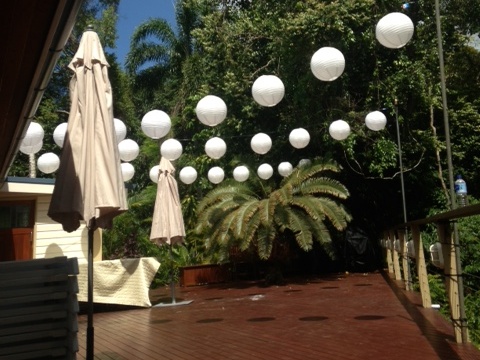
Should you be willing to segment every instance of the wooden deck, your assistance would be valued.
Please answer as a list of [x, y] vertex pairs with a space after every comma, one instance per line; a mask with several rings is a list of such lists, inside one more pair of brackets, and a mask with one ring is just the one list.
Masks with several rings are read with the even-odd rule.
[[[293, 281], [283, 286], [264, 287], [258, 283], [234, 283], [211, 286], [190, 287], [177, 289], [177, 302], [183, 300], [193, 300], [192, 304], [169, 307], [157, 307], [96, 313], [94, 317], [95, 339], [95, 358], [104, 360], [159, 359], [179, 360], [204, 359], [238, 360], [245, 359], [307, 360], [330, 359], [334, 360], [389, 359], [427, 360], [431, 359], [468, 360], [480, 359], [480, 352], [470, 344], [455, 344], [452, 327], [440, 315], [436, 310], [422, 308], [419, 294], [404, 291], [387, 273], [335, 275], [300, 281]], [[79, 334], [80, 351], [77, 359], [85, 359], [86, 316], [81, 314]], [[152, 291], [152, 303], [169, 297], [169, 288]]]

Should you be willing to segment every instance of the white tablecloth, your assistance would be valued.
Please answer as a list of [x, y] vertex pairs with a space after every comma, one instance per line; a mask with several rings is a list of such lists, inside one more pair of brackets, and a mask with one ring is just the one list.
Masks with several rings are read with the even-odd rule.
[[[94, 262], [93, 301], [98, 303], [128, 305], [146, 307], [150, 307], [151, 303], [149, 297], [149, 288], [160, 265], [160, 263], [154, 258], [137, 258], [133, 259], [123, 259]], [[88, 284], [87, 263], [79, 264], [79, 270], [78, 281], [79, 287], [78, 300], [85, 302], [87, 301]]]

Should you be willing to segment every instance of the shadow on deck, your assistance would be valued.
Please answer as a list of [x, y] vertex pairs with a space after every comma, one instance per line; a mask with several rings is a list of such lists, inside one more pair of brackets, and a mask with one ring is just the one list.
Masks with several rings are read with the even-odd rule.
[[[388, 274], [377, 272], [365, 274], [338, 274], [321, 277], [289, 281], [283, 286], [265, 286], [257, 282], [241, 282], [182, 288], [176, 288], [176, 301], [193, 300], [189, 305], [167, 307], [137, 308], [119, 311], [97, 312], [94, 317], [95, 337], [95, 358], [108, 360], [131, 359], [257, 359], [330, 359], [341, 360], [356, 359], [463, 360], [480, 359], [480, 351], [470, 344], [455, 344], [453, 334], [453, 327], [435, 310], [422, 308], [419, 294], [405, 291]], [[80, 351], [78, 355], [79, 360], [85, 358], [86, 317], [81, 314], [79, 334]], [[151, 291], [152, 303], [164, 301], [171, 295], [168, 287]]]

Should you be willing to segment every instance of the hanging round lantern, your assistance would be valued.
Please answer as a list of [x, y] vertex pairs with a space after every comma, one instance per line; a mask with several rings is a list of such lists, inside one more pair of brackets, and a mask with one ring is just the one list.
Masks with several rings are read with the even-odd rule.
[[264, 163], [259, 166], [257, 170], [257, 174], [261, 179], [266, 180], [270, 178], [273, 174], [273, 170], [272, 166], [266, 163]]
[[37, 162], [37, 166], [40, 171], [46, 174], [50, 174], [58, 170], [60, 164], [60, 160], [58, 156], [55, 154], [51, 152], [43, 154], [38, 158]]
[[224, 140], [218, 137], [215, 137], [208, 140], [205, 145], [205, 151], [208, 156], [213, 159], [220, 159], [226, 152], [226, 148], [227, 148], [226, 144]]
[[310, 138], [308, 131], [302, 128], [298, 128], [293, 130], [292, 130], [289, 136], [289, 141], [293, 147], [299, 149], [304, 148], [309, 144]]
[[159, 139], [167, 135], [171, 128], [171, 120], [168, 114], [163, 111], [159, 110], [153, 110], [146, 113], [143, 117], [141, 123], [141, 127], [143, 132], [148, 136], [153, 139]]
[[26, 146], [26, 147], [35, 145], [43, 141], [44, 133], [44, 131], [42, 127], [39, 123], [35, 122], [31, 122], [27, 130], [23, 139], [22, 140], [21, 146]]
[[247, 167], [242, 165], [243, 166], [238, 166], [234, 169], [233, 174], [234, 179], [239, 182], [243, 182], [247, 180], [249, 177], [249, 171]]
[[442, 245], [440, 242], [435, 242], [437, 243], [432, 244], [429, 249], [430, 250], [431, 260], [434, 266], [435, 266], [439, 268], [444, 268], [444, 261]]
[[272, 141], [269, 135], [268, 135], [264, 133], [259, 133], [255, 135], [254, 135], [251, 140], [251, 147], [254, 152], [258, 154], [265, 154], [271, 149], [272, 145]]
[[370, 130], [377, 131], [383, 130], [385, 128], [387, 121], [386, 117], [382, 112], [378, 111], [373, 111], [366, 115], [365, 122], [366, 125]]
[[179, 177], [181, 181], [185, 184], [192, 184], [197, 178], [197, 172], [193, 167], [189, 166], [182, 168], [179, 174]]
[[311, 70], [315, 77], [323, 81], [332, 81], [336, 79], [341, 76], [345, 68], [345, 59], [342, 53], [338, 49], [331, 47], [323, 47], [314, 53], [311, 59]]
[[126, 138], [127, 130], [126, 126], [122, 120], [115, 118], [114, 119], [114, 127], [116, 135], [117, 143], [119, 143]]
[[293, 170], [293, 167], [291, 163], [287, 162], [281, 162], [278, 167], [278, 171], [281, 176], [285, 177], [291, 174]]
[[222, 182], [224, 178], [224, 172], [222, 168], [218, 167], [213, 167], [209, 170], [208, 174], [208, 178], [210, 182], [214, 184], [218, 184]]
[[182, 154], [183, 150], [183, 148], [181, 144], [178, 140], [174, 139], [168, 139], [162, 143], [160, 150], [161, 155], [167, 159], [171, 161], [178, 159]]
[[268, 107], [272, 107], [276, 105], [283, 99], [285, 92], [285, 88], [283, 83], [279, 77], [272, 75], [263, 75], [256, 79], [252, 87], [252, 95], [255, 101], [260, 105]]
[[21, 152], [28, 155], [37, 153], [42, 149], [43, 145], [43, 141], [41, 141], [33, 145], [21, 145], [19, 149]]
[[55, 129], [53, 133], [53, 137], [55, 144], [61, 148], [63, 147], [65, 137], [68, 125], [67, 121], [63, 123], [59, 124]]
[[227, 107], [225, 103], [221, 98], [214, 95], [207, 95], [198, 102], [196, 108], [196, 114], [199, 120], [204, 124], [212, 127], [217, 125], [223, 122], [226, 117], [227, 113]]
[[333, 122], [332, 122], [329, 127], [329, 132], [332, 138], [336, 140], [342, 140], [346, 139], [349, 135], [351, 130], [350, 129], [350, 125], [349, 127], [348, 123], [343, 120], [337, 120]]
[[394, 12], [386, 15], [379, 20], [376, 26], [375, 35], [380, 44], [388, 48], [395, 49], [405, 46], [413, 36], [414, 30], [414, 25], [411, 19], [405, 14], [398, 12]]
[[139, 154], [140, 149], [139, 148], [138, 144], [134, 141], [130, 139], [126, 139], [121, 141], [118, 145], [119, 153], [121, 161], [122, 160], [128, 162], [135, 160]]
[[149, 172], [149, 176], [153, 183], [158, 183], [158, 181], [160, 169], [159, 165], [156, 165], [152, 167]]
[[134, 175], [135, 171], [133, 165], [127, 162], [125, 163], [121, 163], [121, 170], [124, 183], [132, 179]]
[[310, 166], [312, 163], [310, 159], [301, 159], [298, 164], [298, 167], [303, 167]]

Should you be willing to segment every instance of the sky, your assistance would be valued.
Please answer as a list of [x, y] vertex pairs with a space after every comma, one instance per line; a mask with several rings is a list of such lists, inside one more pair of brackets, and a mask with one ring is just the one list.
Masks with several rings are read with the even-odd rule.
[[175, 17], [174, 6], [175, 0], [120, 0], [119, 11], [119, 17], [117, 27], [118, 32], [117, 47], [114, 52], [117, 56], [118, 61], [123, 67], [126, 55], [129, 49], [130, 39], [136, 27], [150, 18], [163, 18], [169, 22], [175, 31]]

